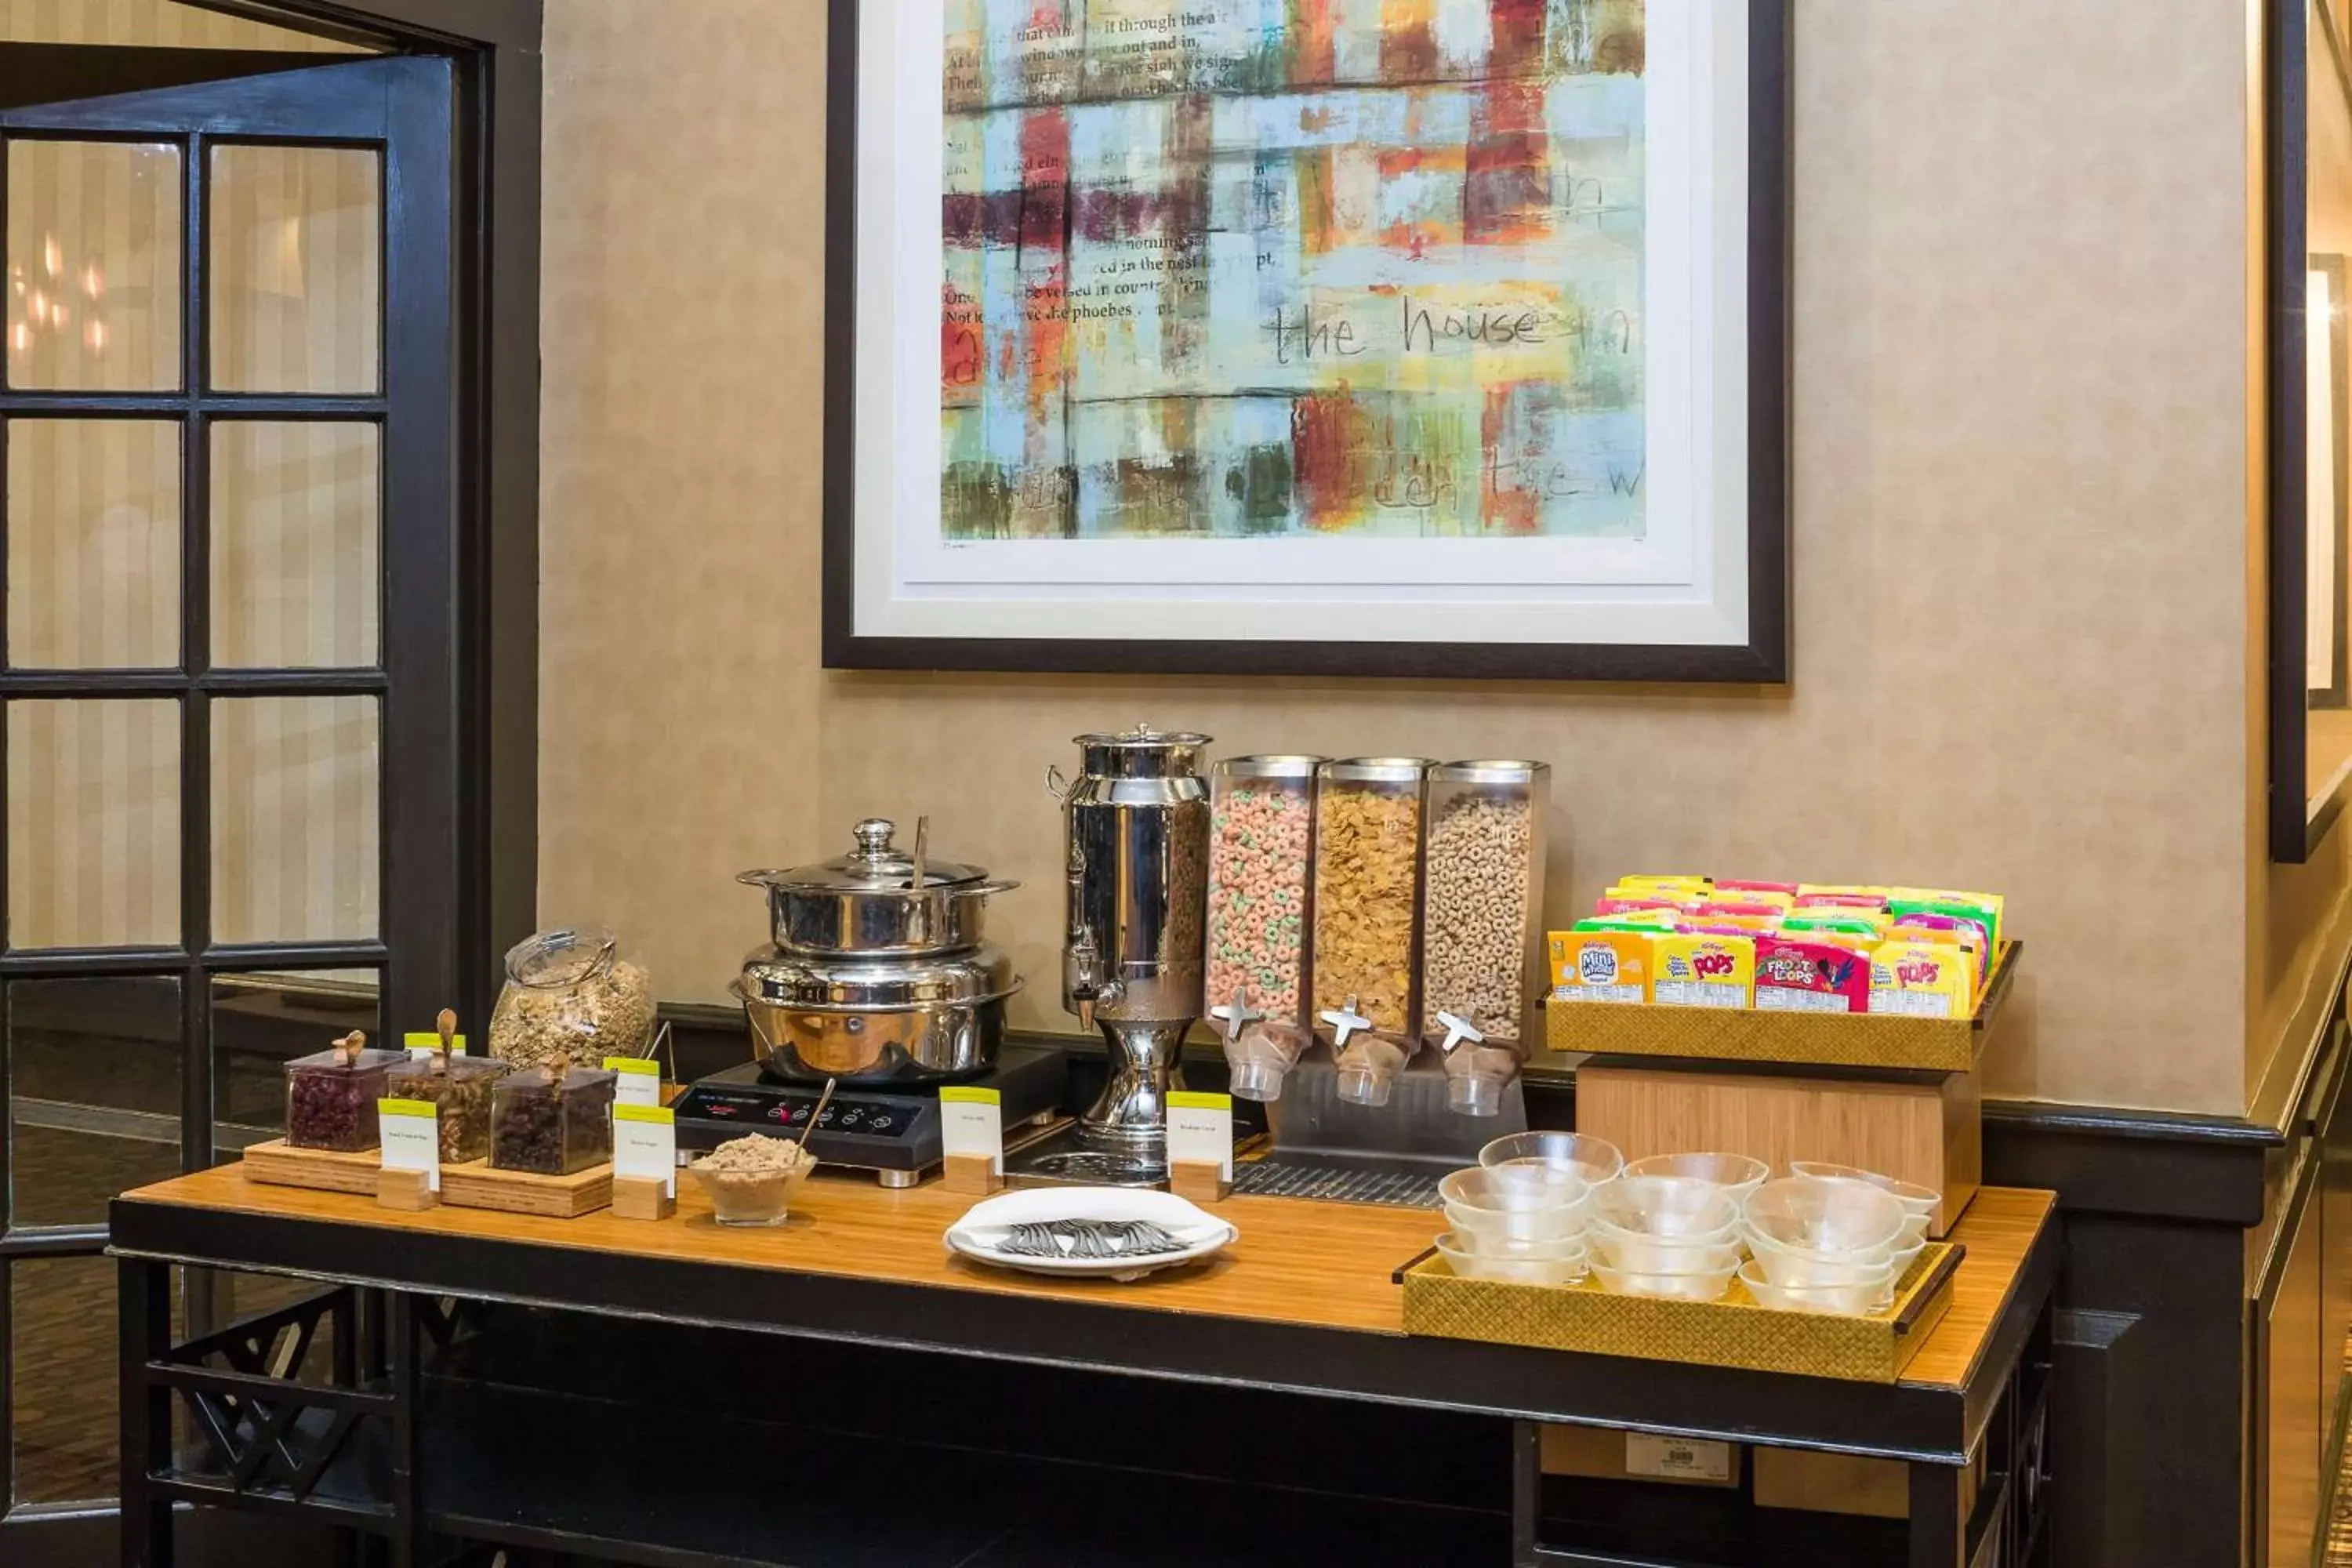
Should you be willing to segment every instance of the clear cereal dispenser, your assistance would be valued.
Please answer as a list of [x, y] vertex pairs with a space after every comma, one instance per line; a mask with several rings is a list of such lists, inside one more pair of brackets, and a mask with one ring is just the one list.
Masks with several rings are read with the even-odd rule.
[[1360, 1016], [1369, 1030], [1412, 1038], [1416, 1033], [1415, 955], [1422, 872], [1421, 838], [1427, 759], [1359, 758], [1326, 763], [1318, 768], [1313, 887], [1314, 917], [1309, 975], [1316, 1015], [1345, 1007]]
[[1308, 1041], [1307, 929], [1317, 768], [1328, 759], [1307, 755], [1250, 755], [1220, 760], [1210, 770], [1211, 816], [1204, 975], [1209, 1010], [1223, 1038], [1235, 1095], [1271, 1101]]
[[1429, 773], [1420, 976], [1423, 1039], [1444, 1052], [1449, 1107], [1466, 1115], [1497, 1115], [1504, 1088], [1531, 1052], [1543, 974], [1542, 889], [1550, 769], [1542, 762], [1479, 760], [1443, 763]]

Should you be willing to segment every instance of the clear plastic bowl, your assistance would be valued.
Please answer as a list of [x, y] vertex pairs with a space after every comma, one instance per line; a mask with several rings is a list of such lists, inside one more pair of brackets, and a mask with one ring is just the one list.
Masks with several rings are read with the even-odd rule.
[[1456, 1229], [1525, 1240], [1560, 1240], [1580, 1234], [1586, 1226], [1587, 1185], [1577, 1173], [1547, 1166], [1470, 1168], [1451, 1173], [1440, 1181], [1439, 1190], [1449, 1221]]
[[1452, 1232], [1438, 1236], [1435, 1246], [1454, 1274], [1462, 1279], [1502, 1280], [1517, 1283], [1545, 1285], [1570, 1285], [1584, 1278], [1589, 1264], [1581, 1252], [1571, 1252], [1557, 1258], [1516, 1258], [1491, 1256], [1468, 1250]]
[[1750, 1248], [1758, 1270], [1773, 1285], [1792, 1288], [1808, 1288], [1855, 1284], [1880, 1284], [1894, 1277], [1893, 1254], [1885, 1247], [1845, 1254], [1827, 1255], [1780, 1248], [1750, 1237]]
[[1891, 1299], [1892, 1280], [1807, 1286], [1775, 1283], [1762, 1269], [1760, 1258], [1743, 1266], [1737, 1276], [1759, 1305], [1772, 1310], [1836, 1315], [1865, 1316], [1883, 1309]]
[[1594, 1261], [1628, 1272], [1683, 1273], [1737, 1268], [1743, 1255], [1736, 1240], [1727, 1242], [1685, 1242], [1591, 1233], [1586, 1242]]
[[1581, 1242], [1588, 1233], [1588, 1221], [1581, 1203], [1558, 1209], [1502, 1211], [1448, 1202], [1442, 1205], [1449, 1226], [1466, 1238], [1495, 1238], [1506, 1241], [1540, 1243]]
[[1522, 1239], [1501, 1234], [1465, 1231], [1457, 1226], [1450, 1232], [1456, 1247], [1477, 1257], [1537, 1259], [1572, 1258], [1581, 1258], [1588, 1251], [1588, 1241], [1580, 1232], [1572, 1236], [1543, 1239]]
[[1724, 1152], [1693, 1152], [1648, 1156], [1627, 1163], [1622, 1173], [1627, 1176], [1654, 1175], [1687, 1178], [1709, 1183], [1729, 1191], [1742, 1200], [1768, 1179], [1770, 1168], [1765, 1162], [1748, 1156]]
[[1745, 1211], [1751, 1236], [1781, 1247], [1831, 1254], [1891, 1247], [1901, 1235], [1907, 1215], [1895, 1195], [1865, 1183], [1801, 1176], [1769, 1181], [1748, 1195]]
[[1695, 1240], [1734, 1228], [1739, 1216], [1739, 1202], [1730, 1192], [1712, 1183], [1686, 1177], [1659, 1175], [1626, 1176], [1594, 1189], [1589, 1205], [1591, 1222], [1631, 1236]]
[[1605, 1291], [1615, 1294], [1661, 1297], [1702, 1301], [1715, 1301], [1724, 1295], [1738, 1267], [1736, 1261], [1719, 1268], [1696, 1270], [1628, 1270], [1605, 1264], [1594, 1258], [1589, 1267]]
[[1794, 1176], [1861, 1182], [1894, 1194], [1908, 1215], [1929, 1216], [1943, 1200], [1940, 1192], [1880, 1173], [1851, 1166], [1822, 1162], [1801, 1161], [1791, 1162], [1790, 1168]]
[[1510, 1135], [1489, 1142], [1481, 1150], [1479, 1163], [1484, 1167], [1527, 1164], [1544, 1164], [1575, 1169], [1595, 1186], [1618, 1177], [1625, 1163], [1621, 1151], [1614, 1145], [1593, 1135], [1557, 1131], [1536, 1131]]

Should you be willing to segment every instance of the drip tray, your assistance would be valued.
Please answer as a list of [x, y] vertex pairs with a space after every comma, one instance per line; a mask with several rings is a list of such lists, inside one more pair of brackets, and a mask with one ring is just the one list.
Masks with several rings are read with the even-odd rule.
[[1440, 1206], [1438, 1184], [1445, 1171], [1420, 1165], [1368, 1161], [1349, 1163], [1277, 1152], [1234, 1167], [1233, 1189], [1236, 1194], [1432, 1210]]

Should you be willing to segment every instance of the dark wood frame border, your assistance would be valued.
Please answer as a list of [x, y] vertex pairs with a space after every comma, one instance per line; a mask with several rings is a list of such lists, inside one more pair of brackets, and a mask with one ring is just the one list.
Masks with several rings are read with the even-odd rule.
[[467, 878], [457, 889], [461, 1005], [470, 1016], [486, 1016], [499, 976], [499, 955], [535, 927], [537, 819], [540, 302], [542, 87], [541, 0], [189, 0], [204, 9], [451, 58], [456, 76], [457, 381], [466, 396], [456, 416], [467, 550], [453, 565], [464, 639], [458, 652], [457, 756], [473, 760], [475, 777], [461, 782], [469, 805], [457, 849]]
[[2343, 50], [2323, 7], [2321, 35], [2315, 39], [2307, 25], [2310, 0], [2265, 0], [2263, 28], [2263, 138], [2266, 501], [2264, 529], [2268, 579], [2265, 712], [2268, 728], [2268, 839], [2273, 860], [2300, 864], [2310, 858], [2342, 813], [2352, 780], [2341, 781], [2316, 810], [2309, 808], [2306, 776], [2308, 760], [2306, 637], [2308, 460], [2305, 277], [2309, 262], [2306, 204], [2310, 174], [2306, 145], [2310, 110], [2307, 68], [2310, 48], [2326, 47], [2352, 91]]
[[1023, 672], [1228, 675], [1342, 675], [1565, 680], [1784, 683], [1790, 676], [1790, 0], [1751, 0], [1748, 213], [1748, 641], [1746, 645], [1450, 644], [898, 637], [855, 634], [855, 369], [857, 41], [858, 0], [829, 0], [827, 146], [823, 662], [829, 668], [992, 670]]
[[[458, 868], [456, 886], [434, 871], [434, 856], [389, 854], [383, 897], [456, 900], [458, 1000], [469, 1014], [485, 1015], [499, 977], [498, 954], [533, 927], [536, 876], [540, 211], [542, 67], [540, 0], [189, 0], [204, 8], [450, 60], [457, 115], [448, 132], [455, 197], [449, 258], [458, 405], [450, 411], [458, 471], [459, 553], [445, 566], [458, 601], [456, 644], [446, 650], [451, 702], [431, 725], [448, 738], [448, 766], [465, 765], [456, 839], [439, 858]], [[69, 1562], [109, 1531], [120, 1510], [110, 1505], [9, 1510], [0, 1497], [0, 1554]], [[10, 1258], [77, 1256], [107, 1244], [108, 1226], [58, 1226], [0, 1241]], [[187, 67], [154, 60], [160, 51], [121, 51], [149, 56], [166, 82], [214, 76], [221, 51], [187, 51]], [[303, 56], [301, 64], [332, 65], [336, 56]], [[209, 1115], [183, 1140], [211, 1134]], [[401, 805], [388, 794], [383, 808], [397, 822]], [[215, 968], [235, 956], [213, 953]]]

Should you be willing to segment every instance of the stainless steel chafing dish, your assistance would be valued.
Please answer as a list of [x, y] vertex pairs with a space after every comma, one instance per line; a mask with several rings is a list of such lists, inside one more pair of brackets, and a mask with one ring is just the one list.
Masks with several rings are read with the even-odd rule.
[[927, 860], [922, 825], [912, 853], [894, 847], [895, 826], [870, 818], [856, 826], [856, 847], [838, 859], [787, 870], [746, 870], [737, 880], [767, 889], [773, 942], [750, 953], [733, 986], [766, 1065], [786, 1078], [899, 1083], [938, 1081], [976, 1074], [993, 1065], [1003, 1044], [1005, 1001], [1022, 987], [1009, 955], [981, 936], [986, 898], [1019, 885], [972, 867]]

